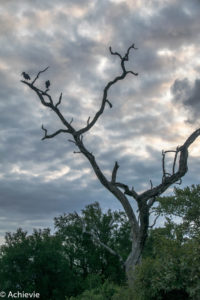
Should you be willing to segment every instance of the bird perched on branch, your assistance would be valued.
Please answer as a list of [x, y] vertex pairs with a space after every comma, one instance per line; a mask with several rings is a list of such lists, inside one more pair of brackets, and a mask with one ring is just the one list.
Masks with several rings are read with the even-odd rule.
[[48, 79], [45, 83], [47, 90], [50, 86], [50, 81]]
[[24, 72], [21, 73], [21, 74], [24, 78], [26, 80], [30, 80], [31, 79], [29, 75], [30, 74], [28, 74]]

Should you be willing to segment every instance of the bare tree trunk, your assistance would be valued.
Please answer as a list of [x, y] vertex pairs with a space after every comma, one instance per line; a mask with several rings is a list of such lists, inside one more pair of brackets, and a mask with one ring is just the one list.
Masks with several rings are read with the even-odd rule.
[[142, 248], [141, 245], [140, 240], [135, 240], [132, 244], [132, 248], [130, 253], [128, 257], [125, 262], [125, 270], [129, 285], [132, 286], [134, 281], [135, 273], [135, 268], [141, 261], [142, 252]]
[[[125, 184], [117, 181], [117, 173], [119, 166], [117, 162], [115, 162], [110, 179], [106, 178], [96, 161], [95, 157], [85, 146], [83, 142], [83, 135], [87, 132], [94, 126], [101, 115], [102, 115], [107, 103], [110, 108], [112, 108], [112, 104], [108, 99], [108, 92], [111, 86], [123, 79], [129, 74], [136, 76], [139, 74], [126, 70], [125, 62], [129, 60], [129, 54], [131, 49], [135, 49], [134, 44], [129, 47], [124, 56], [123, 56], [117, 52], [113, 52], [109, 47], [111, 55], [115, 55], [120, 59], [121, 65], [122, 73], [107, 84], [104, 89], [101, 105], [99, 109], [91, 120], [88, 118], [86, 126], [77, 130], [72, 125], [73, 118], [70, 122], [64, 117], [59, 109], [62, 99], [62, 92], [55, 105], [51, 95], [47, 92], [49, 91], [50, 81], [46, 85], [46, 90], [39, 89], [35, 84], [41, 74], [49, 68], [47, 68], [39, 72], [31, 83], [26, 80], [30, 80], [30, 76], [24, 72], [22, 74], [25, 80], [21, 81], [35, 92], [44, 106], [50, 108], [57, 116], [66, 129], [60, 129], [52, 134], [48, 134], [47, 130], [42, 126], [44, 133], [42, 140], [53, 138], [62, 133], [71, 135], [72, 139], [68, 140], [71, 142], [79, 149], [73, 153], [82, 153], [89, 162], [100, 183], [119, 200], [124, 209], [129, 221], [131, 229], [132, 249], [128, 257], [124, 263], [119, 255], [113, 250], [99, 241], [110, 253], [118, 256], [125, 267], [127, 276], [130, 284], [134, 277], [135, 266], [140, 262], [148, 232], [149, 222], [149, 213], [151, 208], [154, 204], [159, 196], [167, 190], [174, 183], [181, 183], [181, 179], [187, 171], [188, 150], [189, 146], [193, 143], [200, 134], [200, 129], [198, 129], [189, 136], [181, 147], [177, 147], [175, 151], [162, 151], [162, 166], [163, 176], [160, 184], [154, 187], [151, 181], [151, 188], [139, 194], [132, 188]], [[168, 152], [174, 152], [173, 166], [171, 172], [166, 172], [165, 165], [165, 157]], [[137, 204], [139, 213], [138, 220], [127, 196], [131, 197]], [[178, 156], [180, 161], [177, 163]]]

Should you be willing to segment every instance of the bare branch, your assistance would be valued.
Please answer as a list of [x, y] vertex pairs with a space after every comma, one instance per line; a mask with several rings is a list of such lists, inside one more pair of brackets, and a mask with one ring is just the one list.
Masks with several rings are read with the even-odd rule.
[[133, 186], [131, 190], [133, 196], [137, 201], [138, 198], [138, 194], [134, 189], [134, 188]]
[[106, 100], [106, 101], [108, 104], [111, 109], [113, 106], [111, 102], [107, 99]]
[[182, 178], [179, 178], [181, 179], [177, 182], [175, 182], [175, 184], [180, 185], [182, 184]]
[[[151, 189], [144, 192], [138, 196], [139, 201], [141, 199], [148, 201], [148, 199], [153, 198], [162, 194], [168, 187], [177, 182], [185, 175], [188, 169], [187, 163], [188, 159], [188, 149], [191, 144], [195, 141], [200, 134], [200, 128], [199, 128], [190, 135], [182, 146], [178, 148], [177, 152], [180, 152], [180, 156], [179, 160], [178, 169], [175, 173], [164, 178], [161, 184]], [[164, 169], [165, 174], [167, 174]]]
[[[26, 81], [22, 80], [21, 81], [21, 82], [27, 85], [33, 90], [35, 91], [39, 98], [41, 102], [44, 106], [52, 108], [53, 106], [53, 102], [51, 98], [52, 97], [43, 91], [39, 89], [32, 84]], [[44, 97], [42, 96], [45, 96], [50, 97], [50, 102], [45, 101]]]
[[200, 134], [200, 128], [198, 129], [191, 134], [187, 139], [184, 144], [180, 147], [179, 146], [179, 151], [181, 151], [185, 149], [188, 149], [189, 147], [196, 139]]
[[[44, 132], [46, 138], [47, 133], [47, 129], [45, 127], [44, 129], [43, 123], [41, 127]], [[44, 139], [44, 138], [43, 137], [43, 139]]]
[[[76, 130], [73, 128], [71, 124], [73, 120], [73, 117], [70, 123], [67, 121], [58, 108], [59, 107], [54, 106], [53, 101], [50, 95], [42, 91], [32, 84], [28, 83], [27, 81], [21, 80], [21, 82], [27, 85], [33, 90], [35, 91], [35, 92], [38, 96], [40, 100], [43, 105], [50, 108], [56, 113], [60, 120], [63, 124], [73, 136], [74, 135], [76, 134]], [[49, 102], [45, 101], [44, 96], [46, 96], [49, 100]]]
[[113, 52], [111, 47], [109, 48], [112, 55], [117, 55], [121, 60], [122, 74], [114, 78], [112, 81], [108, 82], [104, 89], [103, 94], [102, 100], [100, 108], [97, 112], [93, 118], [91, 122], [81, 129], [77, 131], [77, 135], [80, 135], [89, 130], [94, 126], [98, 119], [103, 113], [105, 108], [105, 104], [108, 103], [111, 108], [113, 106], [107, 98], [108, 92], [111, 87], [112, 86], [119, 81], [122, 80], [130, 73], [136, 76], [139, 74], [131, 71], [126, 71], [125, 65], [125, 61], [128, 61], [129, 57], [129, 53], [131, 49], [136, 49], [133, 43], [128, 49], [126, 53], [123, 58], [118, 52]]
[[138, 50], [138, 47], [137, 49], [133, 43], [128, 49], [124, 57], [125, 57], [127, 61], [129, 58], [129, 53], [131, 49], [132, 49]]
[[116, 179], [117, 171], [119, 167], [118, 163], [116, 160], [112, 173], [112, 178], [111, 182], [114, 183], [116, 182]]
[[174, 159], [172, 171], [173, 175], [175, 173], [175, 169], [177, 157], [179, 151], [179, 147], [177, 147], [177, 150], [176, 148]]
[[153, 184], [151, 179], [150, 178], [150, 182], [151, 190], [153, 188]]
[[175, 153], [177, 151], [175, 150], [167, 150], [163, 152], [167, 153]]
[[111, 46], [109, 48], [110, 52], [112, 55], [116, 55], [120, 57], [121, 61], [122, 60], [122, 56], [117, 52], [113, 52]]
[[153, 197], [149, 199], [147, 203], [149, 210], [155, 202], [156, 201], [156, 197]]
[[166, 173], [165, 168], [165, 153], [163, 149], [162, 152], [162, 166], [163, 174], [163, 178], [164, 178]]
[[89, 115], [87, 122], [87, 125], [89, 125], [90, 117]]
[[61, 92], [59, 99], [59, 100], [55, 106], [56, 108], [61, 104], [62, 98], [62, 94]]
[[[165, 150], [167, 151], [162, 150], [162, 165], [163, 173], [162, 180], [165, 180], [166, 177], [170, 177], [173, 173], [174, 175], [175, 170], [175, 166], [178, 152], [178, 148], [177, 146], [177, 150]], [[174, 162], [173, 160], [172, 174], [171, 174], [168, 172], [166, 172], [165, 167], [165, 156], [166, 158], [165, 154], [167, 153], [175, 153]]]
[[53, 107], [53, 101], [50, 95], [47, 93], [48, 89], [44, 92], [43, 91], [41, 92], [43, 96], [46, 96], [49, 100], [50, 101], [45, 103], [49, 103], [51, 108]]
[[139, 74], [132, 71], [126, 71], [126, 74], [131, 74], [135, 76], [139, 76], [137, 75]]
[[43, 140], [47, 139], [52, 138], [60, 134], [61, 133], [71, 133], [67, 130], [62, 129], [58, 130], [52, 134], [50, 135], [47, 134], [47, 129], [42, 125], [41, 129], [42, 127], [42, 129], [45, 133], [44, 137], [41, 139]]
[[76, 146], [76, 142], [70, 139], [68, 139], [68, 141], [75, 144]]
[[157, 215], [154, 220], [153, 224], [150, 226], [148, 227], [151, 229], [154, 227], [160, 215]]
[[37, 76], [35, 78], [32, 82], [31, 85], [35, 85], [34, 84], [39, 77], [41, 73], [45, 72], [49, 67], [50, 66], [47, 67], [43, 70], [38, 72]]
[[138, 195], [133, 188], [133, 186], [131, 190], [129, 189], [128, 185], [118, 182], [117, 182], [114, 184], [118, 187], [123, 189], [125, 194], [126, 194], [133, 197], [133, 198], [137, 200], [138, 199]]

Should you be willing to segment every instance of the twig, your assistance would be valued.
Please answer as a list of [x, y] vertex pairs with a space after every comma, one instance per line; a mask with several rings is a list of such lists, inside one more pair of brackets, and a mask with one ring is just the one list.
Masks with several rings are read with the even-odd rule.
[[111, 46], [109, 48], [110, 52], [112, 55], [116, 55], [120, 57], [121, 61], [122, 60], [122, 56], [117, 52], [113, 52]]
[[33, 85], [39, 77], [41, 73], [45, 72], [49, 67], [50, 66], [47, 67], [43, 70], [38, 72], [37, 76], [35, 78], [32, 82], [31, 85]]
[[114, 183], [116, 182], [116, 179], [117, 171], [119, 167], [118, 163], [116, 160], [112, 173], [112, 178], [111, 182]]
[[154, 220], [153, 224], [150, 226], [149, 227], [151, 230], [155, 225], [156, 224], [158, 217], [159, 219], [160, 214], [159, 216], [158, 214]]
[[172, 171], [173, 175], [175, 173], [175, 169], [177, 157], [179, 151], [179, 147], [177, 147], [177, 150], [176, 148], [174, 159]]
[[111, 109], [113, 106], [111, 102], [107, 99], [106, 100], [106, 101], [108, 104]]
[[47, 135], [47, 130], [42, 124], [42, 127], [41, 127], [44, 132], [44, 137], [40, 140], [43, 140], [55, 137], [56, 136], [61, 133], [70, 133], [69, 130], [67, 130], [61, 129], [57, 131], [50, 135]]
[[133, 186], [131, 190], [129, 189], [128, 185], [118, 182], [116, 182], [115, 185], [116, 186], [123, 189], [125, 194], [126, 194], [133, 197], [133, 198], [137, 200], [138, 199], [138, 195], [133, 188]]
[[150, 182], [151, 190], [153, 188], [153, 184], [151, 179], [150, 178]]
[[59, 104], [60, 106], [62, 99], [62, 94], [61, 92], [59, 99], [59, 100], [55, 106], [57, 108]]
[[68, 141], [75, 144], [76, 145], [78, 144], [74, 141], [70, 139], [68, 139]]

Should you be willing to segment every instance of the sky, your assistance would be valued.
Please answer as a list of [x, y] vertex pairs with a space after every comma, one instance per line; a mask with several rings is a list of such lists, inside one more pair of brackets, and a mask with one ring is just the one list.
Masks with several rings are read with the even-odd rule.
[[[123, 209], [115, 198], [101, 186], [89, 164], [83, 156], [72, 153], [77, 150], [75, 145], [69, 142], [70, 136], [62, 134], [52, 139], [41, 140], [44, 134], [41, 128], [42, 124], [51, 133], [63, 127], [52, 111], [42, 106], [36, 94], [21, 82], [21, 73], [25, 70], [33, 79], [38, 72], [49, 66], [48, 70], [39, 77], [37, 85], [43, 89], [46, 80], [50, 80], [51, 84], [49, 92], [57, 103], [61, 91], [63, 95], [60, 109], [69, 122], [73, 117], [73, 124], [76, 129], [81, 129], [100, 107], [103, 90], [108, 81], [112, 80], [121, 73], [119, 57], [110, 54], [109, 47], [124, 55], [128, 47], [134, 43], [138, 50], [131, 50], [127, 69], [140, 73], [136, 78], [130, 74], [111, 88], [108, 97], [114, 108], [106, 107], [104, 113], [93, 128], [84, 135], [85, 146], [92, 152], [105, 175], [110, 178], [115, 161], [119, 162], [118, 180], [133, 186], [138, 193], [150, 188], [150, 179], [155, 186], [161, 182], [162, 174], [162, 150], [171, 150], [182, 144], [191, 133], [200, 126], [199, 116], [200, 102], [200, 4], [199, 0], [168, 0], [164, 1], [152, 0], [53, 0], [0, 0], [0, 242], [7, 232], [13, 232], [20, 227], [30, 232], [34, 228], [53, 227], [53, 218], [63, 214], [75, 211], [79, 212], [88, 204], [98, 201], [103, 209]], [[182, 187], [193, 184], [199, 184], [200, 144], [197, 139], [190, 149], [189, 170], [183, 179]]]

